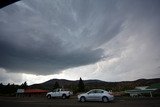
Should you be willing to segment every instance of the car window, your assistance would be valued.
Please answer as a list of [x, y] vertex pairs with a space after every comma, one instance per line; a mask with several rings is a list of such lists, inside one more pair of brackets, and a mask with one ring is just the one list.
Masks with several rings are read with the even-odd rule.
[[103, 93], [105, 91], [101, 90], [96, 90], [96, 93]]
[[58, 89], [54, 89], [53, 92], [56, 92], [57, 90]]
[[91, 91], [87, 93], [90, 94], [96, 93], [96, 91], [94, 90]]
[[88, 94], [99, 93], [104, 93], [104, 91], [102, 90], [90, 90], [92, 91], [88, 92]]

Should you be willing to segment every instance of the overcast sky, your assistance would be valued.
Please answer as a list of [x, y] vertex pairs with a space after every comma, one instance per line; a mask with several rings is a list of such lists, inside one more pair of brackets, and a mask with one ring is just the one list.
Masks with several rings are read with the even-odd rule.
[[82, 79], [98, 79], [106, 81], [123, 81], [134, 80], [142, 78], [160, 78], [160, 4], [160, 0], [22, 0], [4, 8], [0, 9], [0, 82], [5, 84], [9, 82], [19, 84], [26, 81], [30, 84], [43, 82], [50, 79], [57, 78], [76, 80], [82, 77]]

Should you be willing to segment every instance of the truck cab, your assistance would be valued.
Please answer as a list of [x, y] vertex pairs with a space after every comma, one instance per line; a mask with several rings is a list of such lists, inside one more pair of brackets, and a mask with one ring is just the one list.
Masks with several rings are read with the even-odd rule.
[[46, 95], [48, 99], [59, 97], [65, 99], [70, 97], [73, 93], [73, 92], [65, 90], [65, 89], [58, 88], [58, 89], [53, 90], [52, 92], [48, 92]]

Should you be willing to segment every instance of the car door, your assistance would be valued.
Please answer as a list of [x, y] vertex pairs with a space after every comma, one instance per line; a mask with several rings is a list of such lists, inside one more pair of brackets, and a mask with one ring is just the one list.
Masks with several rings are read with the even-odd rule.
[[96, 101], [101, 101], [103, 95], [103, 91], [101, 90], [96, 90], [95, 95], [95, 97], [94, 97]]
[[86, 98], [86, 99], [90, 101], [94, 101], [96, 98], [96, 92], [97, 91], [93, 90], [89, 92], [88, 91]]
[[102, 95], [101, 90], [94, 90], [93, 94], [91, 96], [91, 100], [95, 101], [99, 101], [100, 100]]

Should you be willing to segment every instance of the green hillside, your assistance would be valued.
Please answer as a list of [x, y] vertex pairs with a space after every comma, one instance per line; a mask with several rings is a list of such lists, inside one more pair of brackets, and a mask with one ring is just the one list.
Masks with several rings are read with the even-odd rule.
[[160, 89], [160, 83], [157, 83], [153, 84], [146, 89], [152, 89], [157, 88], [155, 89]]

